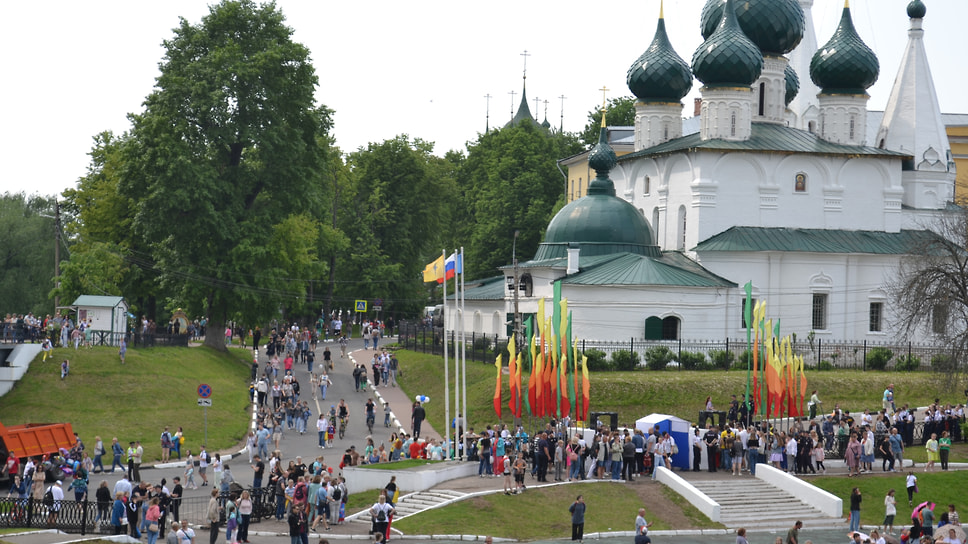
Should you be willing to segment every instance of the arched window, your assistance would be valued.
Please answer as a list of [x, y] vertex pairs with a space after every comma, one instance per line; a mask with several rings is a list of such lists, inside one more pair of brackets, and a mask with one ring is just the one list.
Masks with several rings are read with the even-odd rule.
[[643, 189], [643, 195], [648, 195], [650, 192], [650, 176], [646, 175], [644, 178]]
[[849, 126], [849, 139], [852, 140], [855, 138], [855, 117], [853, 114], [850, 119]]
[[531, 274], [527, 273], [519, 277], [519, 296], [531, 297], [533, 293], [533, 282]]
[[678, 214], [678, 219], [677, 223], [678, 227], [677, 236], [677, 249], [681, 251], [685, 251], [686, 245], [686, 234], [687, 230], [686, 228], [687, 222], [686, 209], [684, 205], [679, 207]]
[[735, 136], [736, 134], [736, 113], [732, 111], [731, 115], [730, 124], [730, 132], [731, 136]]
[[816, 132], [816, 122], [814, 121], [809, 121], [808, 124], [808, 131], [812, 134]]
[[662, 340], [679, 340], [680, 324], [680, 319], [677, 317], [672, 316], [662, 319]]

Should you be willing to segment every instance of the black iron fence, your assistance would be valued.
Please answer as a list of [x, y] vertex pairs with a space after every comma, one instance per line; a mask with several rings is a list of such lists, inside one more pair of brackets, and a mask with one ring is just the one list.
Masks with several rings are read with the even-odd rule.
[[[882, 369], [899, 371], [930, 370], [949, 364], [944, 346], [909, 342], [838, 341], [815, 338], [811, 340], [795, 339], [791, 346], [794, 354], [802, 355], [807, 366], [811, 367], [867, 370], [882, 368], [873, 360], [884, 361]], [[617, 352], [636, 352], [639, 356], [639, 365], [646, 366], [648, 353], [654, 348], [665, 348], [672, 353], [672, 367], [682, 369], [696, 365], [697, 360], [705, 361], [705, 368], [745, 368], [747, 345], [745, 339], [699, 340], [644, 340], [631, 338], [627, 341], [604, 341], [579, 339], [579, 351], [598, 350], [608, 357]], [[443, 356], [445, 337], [450, 355], [461, 346], [461, 336], [454, 331], [447, 331], [446, 336], [442, 327], [433, 327], [418, 323], [403, 322], [399, 328], [399, 345], [406, 349]], [[492, 363], [498, 354], [506, 352], [508, 338], [496, 334], [490, 335], [473, 332], [462, 335], [467, 360]], [[689, 365], [678, 363], [686, 360], [692, 361]]]
[[[112, 503], [98, 505], [96, 501], [77, 501], [66, 499], [47, 506], [40, 499], [0, 498], [0, 529], [15, 528], [44, 528], [57, 529], [66, 533], [95, 534], [113, 534], [114, 529], [110, 522]], [[176, 499], [162, 518], [168, 523], [178, 520], [187, 520], [192, 526], [196, 527], [208, 524], [206, 517], [210, 497], [199, 496]], [[276, 511], [276, 500], [271, 488], [249, 489], [253, 506], [253, 511], [249, 523], [258, 523], [273, 516]], [[222, 493], [219, 501], [224, 504], [229, 495]]]

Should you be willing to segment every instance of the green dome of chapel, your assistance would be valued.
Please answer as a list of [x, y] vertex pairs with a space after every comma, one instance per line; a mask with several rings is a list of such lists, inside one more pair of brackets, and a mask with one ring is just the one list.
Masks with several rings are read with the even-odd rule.
[[736, 19], [733, 0], [727, 0], [721, 21], [716, 29], [695, 52], [692, 59], [692, 70], [696, 77], [708, 87], [750, 86], [761, 74], [763, 63], [763, 57], [758, 47], [744, 34]]
[[642, 102], [678, 102], [688, 93], [692, 86], [692, 74], [688, 64], [674, 51], [666, 32], [664, 18], [661, 11], [654, 38], [650, 46], [630, 67], [627, 74], [627, 84], [631, 92]]
[[[763, 54], [781, 55], [791, 52], [802, 40], [805, 29], [805, 13], [797, 0], [746, 0], [735, 7], [736, 18], [742, 31], [759, 47]], [[708, 0], [701, 13], [701, 31], [704, 39], [708, 39], [716, 29], [721, 19], [726, 0]]]
[[565, 258], [569, 247], [579, 247], [581, 256], [593, 256], [627, 252], [641, 255], [657, 257], [661, 255], [659, 248], [653, 244], [652, 230], [648, 222], [633, 205], [615, 195], [614, 183], [607, 176], [616, 163], [617, 159], [613, 150], [606, 140], [606, 131], [603, 126], [598, 143], [589, 155], [589, 164], [597, 173], [597, 177], [588, 186], [587, 195], [564, 206], [549, 223], [544, 240], [537, 250], [534, 260]]
[[861, 40], [854, 27], [850, 13], [849, 5], [845, 4], [839, 26], [829, 41], [813, 55], [810, 65], [810, 77], [821, 89], [822, 94], [866, 94], [866, 90], [876, 82], [879, 74], [879, 62], [874, 52]]

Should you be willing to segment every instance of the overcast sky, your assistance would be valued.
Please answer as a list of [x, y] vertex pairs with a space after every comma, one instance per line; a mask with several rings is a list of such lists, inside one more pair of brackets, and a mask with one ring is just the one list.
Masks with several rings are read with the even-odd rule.
[[[436, 143], [437, 154], [460, 148], [484, 129], [489, 105], [491, 127], [505, 124], [520, 97], [523, 53], [527, 49], [527, 91], [532, 111], [538, 96], [540, 119], [546, 114], [554, 127], [563, 122], [566, 131], [581, 131], [588, 111], [601, 102], [603, 85], [611, 97], [630, 95], [625, 83], [626, 70], [653, 40], [660, 0], [585, 2], [540, 0], [476, 2], [423, 2], [278, 0], [296, 39], [310, 49], [319, 79], [317, 100], [335, 110], [335, 137], [345, 152], [404, 133]], [[120, 134], [129, 128], [125, 114], [138, 111], [154, 84], [163, 47], [181, 16], [196, 24], [208, 10], [206, 1], [56, 0], [49, 2], [9, 2], [4, 4], [6, 23], [0, 37], [0, 99], [5, 111], [0, 152], [3, 162], [0, 191], [54, 194], [73, 186], [86, 171], [92, 136], [106, 129]], [[943, 112], [967, 114], [968, 63], [959, 44], [968, 12], [966, 0], [926, 0], [925, 41]], [[907, 38], [906, 0], [852, 0], [851, 7], [857, 32], [879, 57], [882, 73], [871, 91], [871, 110], [884, 109]], [[665, 0], [667, 31], [676, 50], [687, 62], [701, 42], [699, 19], [704, 0]], [[823, 46], [837, 26], [843, 0], [816, 0], [812, 11], [819, 45]], [[695, 83], [683, 115], [690, 115], [699, 84]]]

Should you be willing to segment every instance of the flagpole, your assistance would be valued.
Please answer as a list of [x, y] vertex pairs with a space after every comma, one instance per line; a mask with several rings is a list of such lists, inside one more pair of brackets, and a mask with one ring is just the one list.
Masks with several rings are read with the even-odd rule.
[[[462, 392], [461, 399], [463, 404], [461, 409], [462, 419], [462, 423], [467, 424], [467, 402], [466, 379], [466, 350], [462, 343], [460, 382], [459, 386]], [[460, 250], [461, 260], [461, 305], [463, 310], [465, 301], [464, 297], [466, 288], [465, 285], [465, 279], [463, 274], [464, 254], [463, 245]]]
[[[442, 254], [445, 264], [445, 268], [443, 276], [443, 313], [444, 317], [443, 322], [443, 333], [445, 384], [444, 398], [445, 412], [444, 434], [446, 435], [446, 425], [450, 422], [449, 401], [449, 368], [448, 345], [447, 329], [448, 321], [448, 308], [446, 292], [447, 292], [446, 269], [446, 250], [442, 249]], [[450, 459], [449, 450], [445, 454], [445, 459]]]
[[[460, 298], [459, 275], [461, 271], [457, 261], [458, 257], [457, 250], [454, 250], [455, 260], [454, 266], [455, 294], [455, 305], [457, 320], [457, 333], [462, 352], [465, 341], [464, 330], [463, 309], [460, 304]], [[460, 386], [459, 388], [460, 372], [459, 365], [460, 361], [460, 357], [455, 345], [455, 394], [454, 398], [455, 404], [455, 424], [460, 418]], [[454, 446], [454, 453], [456, 458], [457, 448], [457, 444], [455, 441]], [[455, 432], [459, 425], [454, 424]]]

